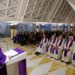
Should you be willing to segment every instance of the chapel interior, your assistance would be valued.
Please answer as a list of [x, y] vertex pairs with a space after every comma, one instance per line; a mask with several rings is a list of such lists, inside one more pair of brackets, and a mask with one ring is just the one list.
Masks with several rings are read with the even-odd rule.
[[0, 0], [0, 75], [75, 75], [75, 0]]

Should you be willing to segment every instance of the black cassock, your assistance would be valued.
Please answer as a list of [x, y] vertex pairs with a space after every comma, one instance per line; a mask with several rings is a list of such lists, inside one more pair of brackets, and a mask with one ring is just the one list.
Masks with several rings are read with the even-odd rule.
[[2, 64], [0, 64], [0, 75], [7, 75], [7, 71], [5, 63], [4, 65]]

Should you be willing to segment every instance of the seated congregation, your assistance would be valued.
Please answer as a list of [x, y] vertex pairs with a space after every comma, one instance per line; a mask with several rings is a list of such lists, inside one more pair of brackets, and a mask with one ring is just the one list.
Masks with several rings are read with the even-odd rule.
[[[40, 42], [43, 35], [43, 32], [41, 31], [37, 32], [37, 31], [33, 32], [17, 32], [17, 33], [12, 39], [14, 44], [15, 43], [20, 44], [22, 46], [26, 45], [31, 44], [35, 45]], [[45, 35], [46, 34], [48, 38], [55, 32], [53, 31], [48, 31], [50, 32], [45, 31]], [[56, 33], [60, 33], [62, 32], [56, 31]]]
[[62, 33], [58, 35], [56, 33], [52, 34], [53, 35], [49, 38], [51, 39], [48, 39], [45, 33], [44, 33], [42, 38], [39, 44], [37, 45], [35, 53], [37, 55], [42, 54], [46, 54], [50, 56], [52, 58], [59, 59], [64, 62], [69, 63], [73, 63], [71, 64], [75, 65], [75, 39], [73, 34], [71, 32], [67, 37], [67, 34], [63, 33]]
[[46, 54], [50, 56], [51, 58], [60, 59], [60, 60], [65, 62], [68, 63], [73, 62], [71, 63], [75, 65], [75, 38], [73, 34], [71, 33], [67, 34], [69, 33], [60, 32], [59, 34], [58, 31], [56, 32], [48, 32], [50, 33], [46, 32], [35, 32], [29, 33], [25, 32], [27, 33], [20, 32], [16, 34], [17, 35], [13, 37], [13, 42], [16, 43], [20, 44], [21, 45], [32, 44], [36, 45], [37, 43], [37, 46], [35, 52], [36, 55], [42, 54]]
[[12, 39], [14, 44], [15, 43], [20, 44], [22, 46], [29, 44], [33, 44], [34, 45], [39, 42], [42, 36], [41, 37], [42, 33], [43, 32], [18, 32]]

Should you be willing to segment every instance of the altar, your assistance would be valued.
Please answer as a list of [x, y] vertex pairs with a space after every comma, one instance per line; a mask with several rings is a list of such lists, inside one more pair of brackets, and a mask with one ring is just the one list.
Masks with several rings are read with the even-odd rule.
[[[1, 68], [4, 68], [5, 67], [7, 72], [5, 73], [8, 73], [4, 75], [8, 75], [27, 75], [26, 66], [26, 52], [21, 50], [22, 49], [14, 48], [16, 49], [12, 49], [3, 53], [5, 56], [4, 58], [3, 56], [3, 60], [1, 60], [2, 63], [6, 65], [6, 68], [5, 66]], [[0, 74], [1, 75], [2, 75], [4, 74]], [[5, 59], [6, 57], [6, 61]], [[4, 60], [5, 60], [5, 61], [4, 62]], [[2, 73], [2, 72], [1, 71], [1, 73]]]

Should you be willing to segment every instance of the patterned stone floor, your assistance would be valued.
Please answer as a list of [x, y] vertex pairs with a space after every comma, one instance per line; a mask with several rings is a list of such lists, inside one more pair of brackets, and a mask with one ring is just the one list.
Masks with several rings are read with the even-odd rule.
[[63, 62], [59, 61], [61, 60], [56, 60], [52, 58], [51, 58], [48, 56], [44, 55], [40, 55], [38, 56], [34, 55], [35, 46], [31, 45], [23, 46], [21, 46], [17, 44], [13, 44], [11, 40], [9, 39], [7, 39], [5, 40], [7, 45], [8, 45], [9, 49], [18, 47], [19, 48], [23, 50], [28, 51], [27, 54], [27, 59], [26, 57], [27, 61], [27, 74], [30, 75], [75, 75], [75, 66], [71, 65], [72, 64], [67, 65]]

